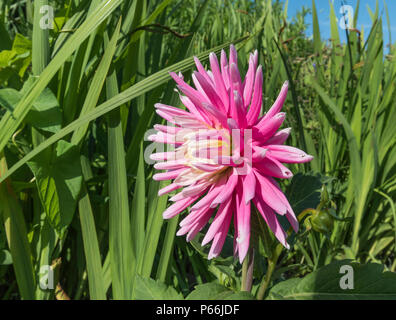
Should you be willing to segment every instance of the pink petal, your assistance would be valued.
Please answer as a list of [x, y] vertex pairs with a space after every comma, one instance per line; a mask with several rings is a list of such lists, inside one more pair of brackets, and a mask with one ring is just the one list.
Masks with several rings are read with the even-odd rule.
[[163, 188], [158, 191], [158, 196], [162, 196], [163, 195], [171, 192], [180, 188], [182, 187], [174, 183], [173, 183]]
[[199, 59], [195, 56], [194, 57], [194, 61], [196, 65], [198, 71], [206, 80], [209, 84], [213, 85], [212, 80], [209, 76], [205, 69], [202, 65]]
[[224, 188], [226, 181], [225, 177], [222, 177], [217, 183], [217, 184], [212, 187], [206, 195], [191, 208], [191, 212], [202, 208], [207, 206], [208, 207]]
[[286, 217], [291, 225], [295, 232], [298, 232], [299, 226], [299, 224], [294, 212], [292, 208], [289, 203], [289, 202], [277, 183], [273, 178], [270, 178], [271, 181], [276, 188], [280, 191], [279, 196], [282, 200], [285, 205], [286, 205], [287, 209]]
[[230, 86], [230, 80], [229, 76], [228, 63], [225, 51], [223, 49], [221, 52], [221, 57], [220, 61], [221, 65], [221, 72], [223, 80], [226, 90], [228, 90]]
[[232, 91], [237, 91], [242, 100], [243, 97], [242, 84], [239, 71], [237, 65], [233, 63], [231, 64], [230, 65], [230, 86]]
[[191, 196], [202, 193], [203, 192], [211, 185], [211, 182], [209, 181], [203, 181], [189, 186], [184, 188], [182, 191], [183, 194], [187, 196]]
[[237, 90], [233, 90], [233, 99], [231, 99], [231, 111], [233, 115], [234, 119], [236, 119], [238, 124], [239, 128], [243, 129], [247, 127], [246, 114], [244, 108], [242, 99]]
[[245, 199], [245, 203], [247, 203], [254, 198], [255, 194], [256, 183], [256, 179], [254, 173], [252, 169], [250, 169], [250, 171], [244, 178], [244, 182], [243, 180], [244, 186], [244, 191]]
[[267, 152], [265, 158], [260, 161], [255, 163], [255, 167], [262, 173], [266, 175], [278, 178], [284, 179], [288, 179], [292, 177], [293, 175], [291, 171], [277, 160], [271, 157], [270, 157]]
[[174, 170], [163, 173], [158, 173], [153, 175], [153, 179], [157, 181], [168, 180], [174, 179], [178, 177], [179, 175], [185, 171], [184, 167], [183, 169]]
[[192, 165], [196, 168], [205, 171], [210, 172], [214, 172], [219, 170], [224, 166], [218, 165], [208, 164], [200, 162], [191, 162], [191, 166]]
[[220, 124], [224, 127], [228, 126], [227, 125], [227, 119], [225, 113], [209, 104], [208, 104], [204, 102], [202, 104], [203, 109], [205, 109], [206, 110], [208, 114], [212, 115], [212, 118], [216, 124]]
[[268, 147], [271, 157], [276, 159], [281, 162], [288, 163], [303, 163], [311, 161], [313, 158], [312, 156], [308, 155], [303, 151], [297, 148], [289, 146], [281, 145], [269, 145]]
[[206, 99], [201, 93], [190, 86], [174, 73], [173, 72], [169, 73], [178, 85], [176, 86], [191, 100], [192, 104], [185, 104], [185, 105], [189, 110], [192, 114], [206, 122], [208, 121], [207, 116], [204, 111], [201, 107], [201, 101], [205, 101]]
[[267, 113], [265, 114], [264, 119], [268, 119], [274, 116], [278, 113], [279, 113], [282, 108], [287, 96], [288, 88], [288, 81], [286, 81], [283, 85], [279, 95], [273, 105]]
[[[188, 227], [187, 230], [188, 230], [193, 226], [202, 215], [202, 214], [208, 210], [208, 208], [203, 208], [203, 209], [192, 212], [190, 211], [186, 217], [179, 223], [180, 227], [182, 227], [184, 230], [184, 227]], [[187, 233], [189, 231], [185, 232]]]
[[156, 161], [157, 161], [176, 160], [178, 156], [181, 157], [175, 152], [162, 152], [158, 153], [154, 153], [150, 155], [150, 159]]
[[232, 43], [230, 46], [229, 63], [229, 65], [233, 64], [237, 65], [238, 64], [237, 57], [237, 52], [235, 47]]
[[260, 174], [255, 170], [254, 172], [256, 176], [257, 180], [256, 188], [256, 192], [261, 195], [264, 202], [270, 207], [278, 213], [282, 215], [286, 214], [287, 208], [283, 202], [281, 197], [279, 197], [279, 190], [273, 185], [269, 179], [264, 176]]
[[180, 159], [176, 160], [171, 160], [169, 161], [156, 163], [154, 166], [155, 169], [160, 170], [173, 170], [185, 167], [186, 165], [187, 164], [185, 159]]
[[276, 237], [280, 243], [288, 249], [290, 248], [289, 244], [288, 244], [286, 239], [287, 235], [281, 226], [277, 219], [275, 214], [270, 207], [267, 206], [261, 197], [256, 197], [254, 200], [255, 205], [258, 210], [261, 214], [265, 221]]
[[184, 141], [179, 139], [178, 138], [176, 135], [173, 135], [168, 133], [164, 133], [160, 131], [156, 134], [151, 135], [146, 138], [150, 141], [156, 142], [159, 143], [172, 144], [179, 145], [183, 144]]
[[250, 55], [249, 63], [249, 67], [244, 81], [243, 88], [243, 95], [244, 105], [246, 109], [250, 104], [253, 91], [254, 84], [255, 72], [256, 67], [254, 63], [254, 59], [253, 55]]
[[209, 56], [210, 63], [213, 74], [214, 81], [216, 89], [224, 105], [224, 109], [226, 113], [227, 112], [229, 108], [229, 99], [227, 90], [224, 84], [223, 77], [222, 77], [217, 58], [215, 54], [211, 53]]
[[221, 113], [221, 111], [225, 112], [225, 108], [222, 101], [212, 86], [200, 73], [196, 72], [193, 73], [195, 74], [193, 74], [205, 93], [208, 98], [210, 103], [217, 107], [217, 108]]
[[157, 110], [160, 110], [167, 113], [172, 116], [184, 116], [193, 117], [193, 115], [192, 114], [181, 109], [170, 106], [164, 104], [158, 103], [157, 103], [154, 105]]
[[285, 118], [286, 114], [282, 112], [277, 114], [273, 117], [266, 119], [262, 118], [259, 123], [255, 126], [259, 131], [260, 139], [261, 141], [265, 141], [272, 137], [282, 124]]
[[251, 104], [249, 110], [247, 114], [247, 121], [249, 125], [250, 126], [255, 124], [259, 116], [262, 106], [262, 89], [263, 77], [262, 68], [263, 67], [259, 66], [256, 73], [254, 84], [254, 90]]
[[214, 238], [216, 234], [223, 224], [224, 221], [228, 215], [231, 215], [231, 199], [228, 199], [228, 200], [222, 203], [219, 208], [216, 215], [207, 232], [202, 242], [202, 246], [206, 245], [208, 243]]
[[227, 200], [232, 194], [238, 182], [238, 175], [234, 174], [232, 174], [228, 179], [222, 191], [218, 195], [212, 202], [210, 205], [211, 208], [213, 208]]
[[278, 144], [282, 144], [286, 141], [290, 134], [291, 130], [291, 128], [285, 128], [275, 133], [271, 138], [266, 141], [266, 144], [271, 145]]
[[200, 197], [198, 196], [192, 196], [194, 197], [189, 197], [179, 201], [173, 204], [169, 207], [163, 212], [163, 217], [164, 219], [168, 219], [172, 218], [181, 212], [189, 206]]
[[229, 228], [232, 216], [231, 212], [227, 214], [223, 224], [221, 224], [220, 228], [216, 234], [215, 234], [211, 248], [209, 252], [208, 257], [209, 260], [219, 255], [224, 244]]
[[167, 133], [175, 134], [181, 130], [182, 130], [182, 128], [173, 126], [168, 126], [159, 124], [155, 124], [154, 127], [154, 129], [162, 132]]
[[208, 222], [213, 213], [214, 209], [210, 208], [207, 208], [207, 211], [201, 216], [197, 222], [190, 230], [187, 235], [186, 240], [188, 242], [192, 240], [197, 234], [198, 232], [202, 230], [202, 229]]
[[238, 207], [237, 212], [236, 210], [238, 228], [237, 233], [238, 236], [236, 240], [237, 242], [239, 258], [240, 263], [242, 263], [249, 249], [250, 235], [250, 212], [251, 214], [250, 202], [246, 204], [245, 201], [244, 189], [238, 189], [237, 192], [237, 199], [236, 199]]

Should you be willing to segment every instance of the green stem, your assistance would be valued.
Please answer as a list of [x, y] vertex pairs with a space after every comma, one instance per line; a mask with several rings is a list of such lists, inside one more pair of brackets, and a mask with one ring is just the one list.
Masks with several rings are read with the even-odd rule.
[[252, 247], [251, 246], [244, 260], [242, 266], [242, 274], [241, 287], [241, 291], [246, 291], [250, 292], [252, 287], [253, 276], [254, 256], [254, 251]]
[[275, 269], [276, 265], [277, 262], [281, 252], [282, 252], [282, 245], [278, 244], [270, 258], [268, 258], [268, 268], [266, 273], [260, 285], [257, 297], [258, 300], [263, 300], [266, 291], [270, 283], [272, 275]]

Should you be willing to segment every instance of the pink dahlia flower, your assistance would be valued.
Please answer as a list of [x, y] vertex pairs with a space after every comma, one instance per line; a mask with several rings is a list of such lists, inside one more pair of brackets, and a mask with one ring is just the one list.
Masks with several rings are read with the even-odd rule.
[[187, 235], [187, 241], [193, 239], [205, 226], [214, 215], [213, 219], [201, 245], [212, 242], [208, 257], [210, 259], [219, 255], [222, 248], [232, 220], [234, 225], [234, 252], [242, 263], [249, 249], [250, 231], [251, 202], [253, 202], [267, 224], [281, 243], [288, 248], [287, 236], [275, 215], [285, 215], [294, 230], [298, 232], [298, 222], [292, 208], [274, 178], [292, 178], [292, 172], [281, 163], [301, 163], [313, 160], [311, 156], [296, 148], [283, 145], [290, 133], [290, 128], [279, 130], [285, 118], [285, 113], [280, 112], [287, 95], [288, 83], [284, 84], [278, 97], [268, 112], [261, 116], [263, 75], [261, 65], [257, 69], [258, 51], [250, 55], [248, 70], [243, 82], [237, 66], [237, 52], [232, 45], [228, 62], [225, 52], [221, 52], [220, 66], [215, 53], [209, 55], [211, 70], [206, 70], [196, 57], [195, 61], [197, 69], [192, 76], [195, 89], [185, 82], [181, 74], [170, 73], [177, 84], [180, 95], [180, 99], [186, 110], [162, 104], [155, 104], [156, 111], [160, 116], [168, 121], [168, 125], [154, 125], [157, 133], [150, 136], [149, 140], [172, 146], [172, 150], [151, 154], [151, 159], [161, 162], [155, 164], [156, 169], [166, 171], [154, 175], [154, 180], [174, 180], [169, 185], [159, 191], [159, 196], [180, 189], [182, 190], [169, 199], [174, 203], [162, 214], [165, 219], [174, 217], [190, 206], [189, 213], [180, 223], [180, 228], [176, 235]]

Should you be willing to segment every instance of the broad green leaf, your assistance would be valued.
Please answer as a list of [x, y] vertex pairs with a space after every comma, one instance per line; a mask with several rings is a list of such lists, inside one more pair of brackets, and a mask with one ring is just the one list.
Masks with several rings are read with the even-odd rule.
[[307, 208], [316, 208], [320, 201], [321, 192], [321, 188], [323, 183], [322, 178], [319, 174], [314, 175], [298, 173], [294, 175], [289, 186], [287, 187], [286, 194], [291, 206], [297, 215]]
[[[334, 262], [313, 272], [302, 278], [294, 278], [278, 283], [270, 290], [268, 299], [277, 299], [310, 300], [317, 299], [324, 300], [364, 300], [383, 299], [396, 300], [396, 274], [388, 271], [384, 272], [384, 267], [379, 264], [360, 264], [347, 260], [343, 260]], [[342, 278], [348, 276], [347, 272], [340, 273], [341, 266], [350, 265], [353, 269], [350, 279]], [[342, 289], [340, 283], [344, 284], [344, 280], [347, 284], [353, 283], [353, 289]]]
[[[62, 121], [62, 113], [60, 109], [59, 104], [55, 96], [49, 88], [45, 88], [38, 98], [34, 101], [33, 106], [26, 117], [25, 121], [36, 128], [47, 132], [54, 133], [60, 130]], [[21, 91], [18, 91], [12, 88], [0, 89], [0, 105], [12, 112], [17, 104], [20, 102], [25, 91], [27, 91], [33, 80], [34, 79], [30, 78], [32, 81], [27, 81]]]
[[250, 293], [246, 292], [235, 292], [215, 282], [214, 282], [204, 284], [195, 286], [195, 288], [186, 298], [186, 300], [254, 300], [254, 297]]
[[165, 284], [157, 280], [157, 281], [150, 278], [145, 278], [137, 274], [135, 281], [135, 285], [134, 298], [138, 300], [182, 300], [183, 296], [179, 293], [172, 287]]
[[70, 223], [73, 217], [81, 187], [82, 180], [82, 176], [78, 149], [70, 143], [60, 140], [55, 148], [46, 152], [41, 154], [28, 164], [35, 176], [40, 198], [50, 223], [58, 232], [62, 232]]
[[14, 39], [13, 44], [11, 50], [4, 50], [0, 52], [0, 83], [7, 81], [10, 76], [14, 73], [18, 74], [22, 78], [30, 64], [32, 59], [31, 54], [32, 49], [32, 45], [31, 41], [22, 35], [17, 33]]

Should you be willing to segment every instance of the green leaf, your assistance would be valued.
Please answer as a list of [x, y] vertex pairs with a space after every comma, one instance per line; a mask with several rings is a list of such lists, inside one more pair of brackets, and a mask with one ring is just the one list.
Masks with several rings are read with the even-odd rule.
[[8, 265], [12, 264], [12, 258], [11, 254], [8, 250], [2, 249], [4, 250], [0, 250], [0, 265]]
[[146, 223], [145, 221], [146, 213], [145, 204], [146, 200], [145, 191], [145, 179], [144, 164], [144, 160], [143, 151], [144, 153], [143, 143], [141, 143], [141, 147], [139, 157], [139, 161], [137, 174], [134, 192], [131, 209], [131, 233], [134, 250], [136, 256], [138, 260], [143, 259], [144, 255], [143, 249], [144, 245], [145, 235], [145, 227]]
[[[84, 249], [87, 269], [89, 289], [90, 299], [97, 300], [106, 300], [106, 293], [105, 278], [103, 275], [103, 271], [100, 252], [99, 245], [93, 212], [89, 195], [85, 184], [83, 184], [81, 192], [81, 198], [78, 203], [79, 212]], [[81, 156], [81, 166], [84, 179], [86, 181], [92, 178], [92, 172], [89, 161], [85, 156]]]
[[[57, 99], [49, 88], [45, 88], [38, 98], [34, 101], [33, 106], [25, 118], [26, 122], [37, 128], [50, 133], [55, 133], [61, 129], [62, 115]], [[25, 93], [34, 82], [33, 78], [28, 78], [20, 92], [12, 88], [0, 89], [0, 105], [7, 109], [8, 111], [12, 112], [17, 104], [19, 103]]]
[[134, 298], [138, 300], [182, 300], [183, 296], [179, 293], [172, 287], [168, 286], [160, 281], [156, 281], [150, 278], [145, 278], [137, 274], [135, 281], [136, 286], [134, 292], [135, 296]]
[[[33, 270], [32, 259], [26, 226], [21, 206], [16, 195], [12, 189], [10, 180], [6, 180], [5, 183], [0, 184], [0, 217], [3, 217], [4, 225], [7, 237], [8, 244], [12, 257], [14, 270], [16, 279], [21, 297], [28, 300], [35, 298], [35, 278]], [[0, 176], [7, 170], [7, 165], [5, 157], [1, 155], [0, 168]]]
[[[85, 98], [83, 106], [81, 110], [80, 115], [84, 115], [95, 108], [97, 104], [111, 64], [113, 56], [115, 52], [121, 24], [121, 20], [119, 20], [111, 40], [108, 43], [106, 34], [106, 49], [99, 65], [91, 82], [90, 87]], [[74, 133], [72, 137], [71, 142], [75, 144], [79, 144], [85, 135], [85, 134], [88, 129], [88, 124], [87, 124], [77, 129]]]
[[246, 292], [236, 292], [232, 291], [221, 285], [215, 282], [214, 282], [204, 284], [195, 286], [195, 289], [187, 296], [186, 300], [254, 300], [254, 297], [250, 293]]
[[54, 133], [58, 132], [61, 128], [62, 118], [62, 113], [60, 109], [59, 104], [55, 96], [49, 88], [45, 88], [37, 100], [34, 102], [33, 107], [28, 114], [25, 120], [32, 125], [37, 128], [43, 130], [47, 132]]
[[15, 36], [12, 48], [11, 50], [4, 50], [0, 52], [0, 82], [7, 81], [8, 79], [13, 73], [17, 73], [21, 77], [23, 77], [32, 60], [31, 55], [32, 45], [31, 41], [27, 38], [18, 33]]
[[307, 208], [316, 208], [320, 201], [322, 183], [322, 179], [319, 174], [313, 175], [299, 173], [294, 175], [289, 186], [288, 186], [286, 191], [287, 197], [293, 209], [297, 215]]
[[[283, 299], [306, 300], [318, 299], [327, 300], [347, 300], [351, 299], [355, 300], [396, 299], [396, 274], [391, 272], [383, 272], [384, 267], [379, 264], [361, 264], [355, 263], [350, 260], [343, 260], [334, 262], [302, 278], [295, 278], [284, 281], [277, 284], [270, 290], [268, 299]], [[345, 265], [350, 265], [353, 269], [353, 289], [342, 289], [340, 285], [341, 278], [346, 276], [348, 273], [340, 273], [340, 268]]]
[[[109, 178], [108, 183], [109, 205], [109, 241], [110, 263], [112, 282], [112, 291], [114, 299], [131, 299], [133, 292], [133, 283], [136, 266], [132, 243], [128, 195], [127, 176], [126, 172], [124, 144], [119, 110], [115, 110], [109, 114], [108, 123], [108, 172]], [[117, 81], [115, 70], [106, 79], [106, 94], [109, 99], [117, 95], [119, 91]], [[107, 48], [111, 48], [111, 56], [113, 55], [117, 37], [113, 37]], [[120, 23], [119, 21], [115, 34], [119, 34]], [[107, 41], [107, 34], [105, 40]]]
[[35, 176], [40, 198], [50, 223], [56, 230], [60, 232], [69, 225], [73, 217], [81, 187], [82, 179], [81, 167], [79, 157], [79, 152], [77, 148], [68, 142], [61, 140], [57, 144], [55, 149], [51, 149], [46, 152], [39, 155], [33, 160], [28, 163]]

